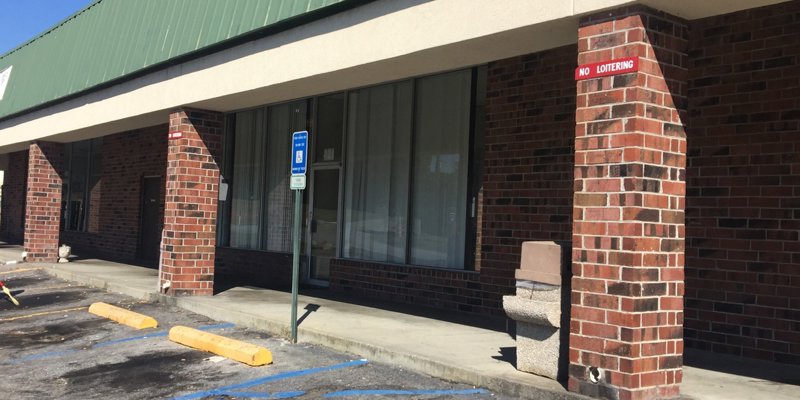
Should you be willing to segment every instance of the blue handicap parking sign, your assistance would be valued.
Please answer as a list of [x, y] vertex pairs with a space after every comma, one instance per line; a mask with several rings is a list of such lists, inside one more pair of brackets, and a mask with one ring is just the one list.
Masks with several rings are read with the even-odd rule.
[[308, 142], [308, 132], [305, 131], [294, 132], [292, 138], [291, 172], [294, 175], [302, 175], [306, 174], [307, 166]]

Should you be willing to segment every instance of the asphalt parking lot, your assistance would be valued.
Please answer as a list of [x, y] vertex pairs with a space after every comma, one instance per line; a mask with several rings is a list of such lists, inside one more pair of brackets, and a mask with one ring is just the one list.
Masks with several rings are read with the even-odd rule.
[[[16, 307], [2, 295], [0, 302], [0, 398], [31, 399], [52, 398], [75, 399], [149, 399], [160, 398], [195, 399], [267, 399], [292, 398], [305, 399], [328, 398], [361, 399], [390, 398], [437, 399], [509, 399], [480, 388], [440, 380], [312, 345], [292, 343], [265, 333], [209, 319], [175, 307], [138, 301], [128, 297], [73, 284], [50, 277], [45, 272], [20, 264], [0, 266], [0, 278], [15, 294], [21, 305]], [[184, 325], [266, 347], [272, 351], [274, 363], [266, 366], [252, 367], [174, 343], [167, 339], [167, 330], [174, 325]], [[86, 308], [94, 302], [105, 302], [154, 317], [160, 323], [156, 329], [135, 330], [89, 313]]]

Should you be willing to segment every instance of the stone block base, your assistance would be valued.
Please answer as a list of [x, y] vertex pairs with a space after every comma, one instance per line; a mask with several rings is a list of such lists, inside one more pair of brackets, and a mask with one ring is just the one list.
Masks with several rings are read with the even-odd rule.
[[560, 333], [558, 328], [539, 325], [518, 321], [516, 334], [517, 352], [517, 369], [523, 371], [550, 378], [554, 380], [558, 378], [559, 366]]
[[516, 334], [517, 352], [517, 370], [536, 374], [553, 379], [558, 379], [560, 362], [561, 294], [561, 287], [524, 281], [518, 281], [516, 296], [503, 296], [503, 306], [506, 314], [517, 322]]

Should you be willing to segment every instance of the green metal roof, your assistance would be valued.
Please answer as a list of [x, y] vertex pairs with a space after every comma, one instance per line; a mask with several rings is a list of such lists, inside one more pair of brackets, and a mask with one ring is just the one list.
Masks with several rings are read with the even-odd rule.
[[117, 83], [167, 65], [234, 45], [259, 35], [265, 35], [323, 17], [364, 2], [351, 0], [98, 0], [37, 37], [0, 57], [0, 74], [8, 67], [12, 67], [6, 90], [0, 101], [0, 120], [94, 89]]

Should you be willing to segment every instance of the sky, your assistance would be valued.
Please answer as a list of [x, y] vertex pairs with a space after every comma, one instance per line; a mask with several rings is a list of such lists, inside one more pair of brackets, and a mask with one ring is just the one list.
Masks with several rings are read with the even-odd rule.
[[0, 56], [4, 54], [36, 36], [77, 11], [92, 3], [95, 0], [0, 0]]

